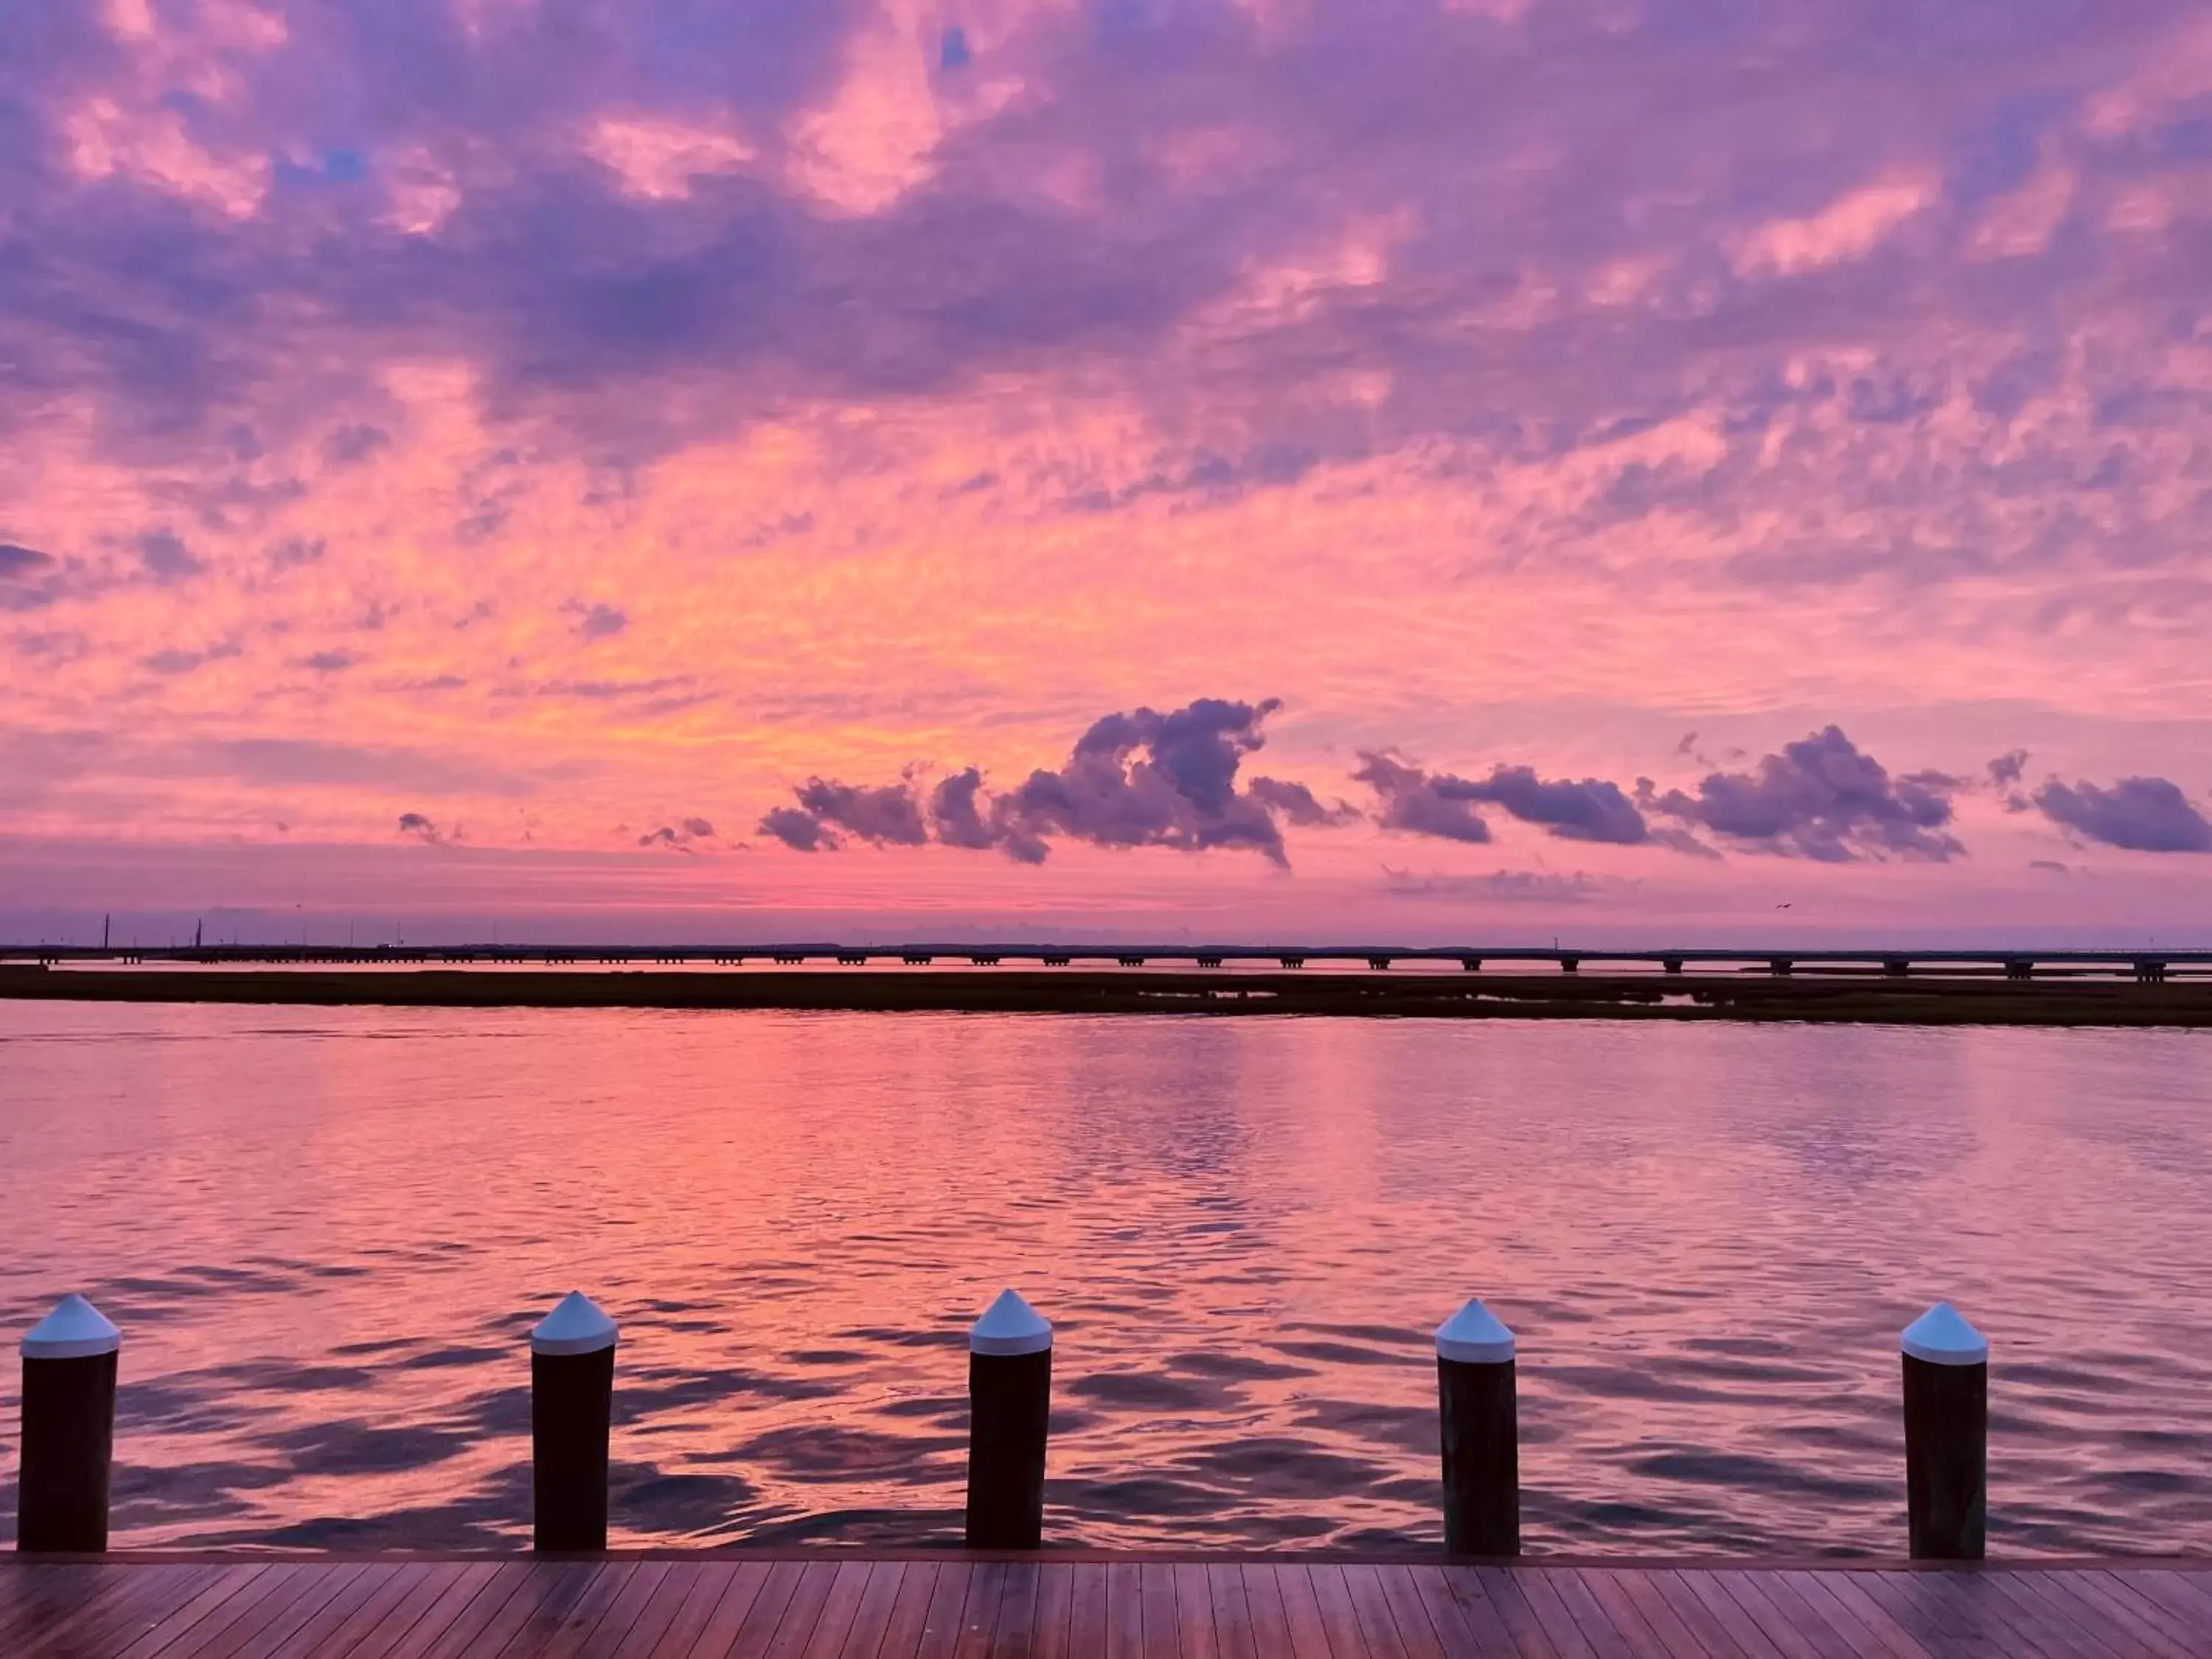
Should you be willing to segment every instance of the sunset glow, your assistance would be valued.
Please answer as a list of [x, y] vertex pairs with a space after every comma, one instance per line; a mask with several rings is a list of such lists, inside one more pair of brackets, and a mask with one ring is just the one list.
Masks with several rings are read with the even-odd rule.
[[0, 14], [0, 938], [84, 937], [115, 912], [150, 930], [670, 937], [988, 935], [1607, 939], [1883, 935], [2204, 941], [2212, 886], [2212, 25], [2180, 0], [2109, 7], [1973, 0], [1863, 12], [1805, 2], [981, 0], [975, 5], [392, 0], [319, 6], [115, 0]]

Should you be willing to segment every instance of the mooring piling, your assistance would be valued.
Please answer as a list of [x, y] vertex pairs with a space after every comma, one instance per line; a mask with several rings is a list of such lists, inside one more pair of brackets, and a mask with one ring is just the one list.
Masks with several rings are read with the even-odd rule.
[[1511, 1556], [1520, 1553], [1516, 1345], [1512, 1333], [1477, 1299], [1471, 1299], [1436, 1331], [1446, 1550], [1454, 1554]]
[[969, 1335], [970, 1437], [964, 1540], [969, 1548], [1034, 1549], [1041, 1545], [1053, 1340], [1051, 1325], [1012, 1288], [1004, 1291], [972, 1327]]
[[1914, 1559], [1981, 1559], [1985, 1553], [1988, 1345], [1983, 1335], [1948, 1303], [1937, 1303], [1902, 1332], [1903, 1407], [1906, 1443], [1909, 1547]]
[[619, 1328], [603, 1309], [580, 1291], [571, 1291], [531, 1334], [533, 1521], [533, 1548], [541, 1551], [593, 1551], [605, 1548], [608, 1526], [608, 1474], [613, 1370]]
[[103, 1552], [107, 1543], [115, 1398], [120, 1347], [120, 1331], [83, 1296], [69, 1294], [21, 1340], [21, 1468], [18, 1498], [18, 1550], [25, 1552]]
[[[120, 1332], [84, 1297], [69, 1295], [23, 1337], [17, 1547], [24, 1553], [100, 1554], [107, 1548]], [[1988, 1340], [1948, 1303], [1937, 1303], [1899, 1333], [1910, 1557], [1917, 1561], [1978, 1561], [1984, 1559], [1987, 1516]], [[972, 1550], [1030, 1551], [1042, 1547], [1054, 1347], [1053, 1325], [1010, 1287], [975, 1321], [969, 1333], [969, 1435], [963, 1541]], [[580, 1290], [564, 1297], [531, 1332], [533, 1549], [541, 1552], [597, 1552], [607, 1547], [611, 1430], [617, 1324]], [[1470, 1299], [1435, 1330], [1444, 1548], [1454, 1557], [1517, 1558], [1521, 1546], [1516, 1335], [1480, 1299]]]

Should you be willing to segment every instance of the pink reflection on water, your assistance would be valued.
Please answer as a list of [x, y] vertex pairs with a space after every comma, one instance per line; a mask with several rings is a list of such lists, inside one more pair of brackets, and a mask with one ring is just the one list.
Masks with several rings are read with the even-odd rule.
[[0, 1308], [19, 1328], [63, 1290], [88, 1287], [125, 1329], [118, 1541], [300, 1541], [422, 1547], [527, 1536], [526, 1327], [564, 1291], [584, 1287], [621, 1320], [614, 1516], [617, 1540], [956, 1539], [965, 1427], [963, 1329], [1002, 1285], [1018, 1285], [1057, 1328], [1048, 1534], [1091, 1544], [1400, 1544], [1437, 1538], [1431, 1328], [1473, 1293], [1519, 1332], [1530, 1547], [1896, 1550], [1903, 1528], [1895, 1332], [1938, 1296], [1958, 1301], [1994, 1339], [1993, 1546], [2020, 1551], [2212, 1547], [2212, 1317], [2203, 1304], [2212, 1146], [2202, 1115], [2212, 1048], [2188, 1034], [1602, 1024], [0, 1006], [0, 1211], [12, 1218]]

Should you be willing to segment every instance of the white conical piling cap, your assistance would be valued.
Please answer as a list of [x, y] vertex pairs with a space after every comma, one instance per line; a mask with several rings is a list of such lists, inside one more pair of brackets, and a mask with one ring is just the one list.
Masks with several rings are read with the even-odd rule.
[[1436, 1330], [1436, 1346], [1438, 1357], [1460, 1363], [1494, 1364], [1510, 1361], [1515, 1358], [1515, 1340], [1511, 1332], [1477, 1299], [1470, 1298], [1464, 1306]]
[[119, 1351], [119, 1330], [82, 1295], [70, 1294], [21, 1340], [21, 1352], [24, 1358], [64, 1359], [101, 1355]]
[[1962, 1366], [1986, 1364], [1990, 1354], [1986, 1338], [1948, 1302], [1939, 1302], [1905, 1329], [1900, 1337], [1901, 1351], [1907, 1355], [1930, 1364]]
[[1006, 1289], [971, 1328], [969, 1346], [973, 1354], [1000, 1356], [1020, 1356], [1047, 1351], [1052, 1346], [1052, 1326], [1014, 1290]]
[[531, 1344], [532, 1353], [556, 1356], [590, 1354], [615, 1346], [619, 1334], [616, 1322], [592, 1300], [579, 1291], [569, 1292], [532, 1332]]

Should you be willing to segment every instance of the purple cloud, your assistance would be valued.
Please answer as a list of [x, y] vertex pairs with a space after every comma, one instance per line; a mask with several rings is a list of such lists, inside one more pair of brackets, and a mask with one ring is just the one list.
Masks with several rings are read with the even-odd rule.
[[1383, 827], [1468, 843], [1484, 843], [1491, 840], [1490, 826], [1471, 808], [1468, 781], [1445, 775], [1434, 776], [1386, 751], [1362, 751], [1360, 768], [1352, 775], [1355, 781], [1369, 784], [1381, 799], [1376, 821]]
[[1652, 839], [1644, 817], [1616, 783], [1595, 779], [1544, 781], [1529, 766], [1497, 766], [1486, 780], [1466, 785], [1467, 799], [1496, 805], [1518, 819], [1541, 826], [1559, 839], [1629, 845], [1642, 843]]
[[1340, 800], [1332, 806], [1325, 806], [1309, 787], [1298, 782], [1255, 775], [1246, 787], [1248, 793], [1285, 823], [1300, 828], [1332, 827], [1355, 822], [1362, 816], [1358, 809]]
[[[125, 169], [92, 179], [69, 163], [68, 127], [88, 88], [122, 76], [118, 45], [95, 18], [0, 36], [13, 121], [10, 205], [27, 256], [0, 268], [22, 398], [64, 382], [109, 400], [112, 442], [189, 450], [196, 428], [309, 422], [337, 458], [374, 445], [366, 420], [331, 428], [318, 381], [374, 394], [374, 357], [459, 350], [481, 365], [488, 407], [532, 404], [633, 453], [805, 398], [910, 395], [1081, 354], [1115, 356], [1162, 407], [1179, 392], [1152, 343], [1342, 225], [1344, 204], [1408, 225], [1391, 263], [1406, 281], [1316, 292], [1224, 374], [1260, 452], [1344, 453], [1427, 431], [1478, 435], [1528, 453], [1605, 436], [1705, 402], [1726, 409], [1735, 450], [1718, 469], [1652, 465], [1622, 473], [1610, 512], [1705, 501], [1780, 414], [1814, 406], [1864, 432], [1911, 428], [1951, 381], [1943, 346], [1959, 319], [2019, 348], [1955, 378], [1994, 418], [2013, 418], [2062, 371], [2050, 346], [2115, 279], [2142, 294], [2189, 295], [2190, 237], [2098, 240], [2086, 202], [2073, 230], [1978, 263], [1977, 228], [2044, 155], [2076, 146], [2083, 189], [2107, 199], [2169, 170], [2191, 142], [2185, 113], [2099, 138], [2075, 131], [2096, 92], [2166, 49], [2188, 0], [2106, 9], [2087, 53], [2075, 11], [1979, 0], [1897, 16], [1796, 1], [1723, 9], [1547, 0], [1516, 20], [1403, 0], [1313, 4], [1287, 18], [1174, 7], [1045, 9], [982, 38], [946, 24], [934, 60], [951, 89], [986, 55], [1025, 89], [996, 113], [975, 108], [912, 184], [859, 213], [820, 211], [802, 114], [824, 106], [871, 17], [854, 5], [586, 7], [550, 31], [527, 9], [464, 23], [446, 6], [342, 0], [290, 16], [278, 40], [224, 54], [225, 98], [190, 100], [189, 136], [213, 155], [283, 158], [253, 214], [228, 215]], [[641, 192], [587, 136], [625, 118], [708, 131], [733, 121], [757, 158]], [[2101, 368], [2110, 428], [2172, 418], [2148, 352]], [[1360, 421], [1320, 391], [1314, 365], [1387, 364], [1399, 378]], [[1550, 343], [1533, 356], [1510, 331], [1462, 324], [1505, 295], [1546, 295]], [[1807, 319], [1866, 360], [1854, 371], [1790, 376]], [[1888, 544], [1802, 549], [1804, 562], [1910, 568], [1927, 550]], [[1178, 140], [1229, 132], [1255, 141], [1197, 176], [1174, 161]], [[719, 395], [640, 402], [635, 388], [670, 368], [712, 375]], [[301, 348], [307, 330], [329, 324], [362, 343], [351, 362]], [[1036, 184], [1079, 173], [1115, 181], [1095, 208]], [[411, 179], [449, 181], [437, 215], [409, 211]], [[1858, 240], [1834, 205], [1887, 188]], [[1644, 274], [1631, 303], [1598, 280], [1632, 259]], [[1875, 134], [1853, 118], [1872, 87], [1892, 115]], [[1886, 179], [1924, 173], [1943, 184], [1918, 196]], [[1511, 398], [1468, 396], [1511, 374]]]
[[2033, 793], [2032, 802], [2046, 817], [2091, 841], [2126, 850], [2155, 853], [2212, 853], [2212, 824], [2175, 783], [2161, 777], [2124, 777], [2108, 788], [2087, 782], [2069, 784], [2053, 777]]
[[1079, 739], [1066, 764], [1054, 770], [1040, 769], [995, 803], [995, 821], [1002, 839], [1018, 856], [1055, 834], [1108, 847], [1163, 846], [1185, 850], [1239, 847], [1256, 850], [1279, 864], [1286, 861], [1279, 830], [1266, 803], [1236, 787], [1241, 758], [1262, 746], [1261, 723], [1280, 703], [1272, 698], [1256, 705], [1204, 697], [1164, 714], [1147, 708], [1102, 717]]
[[188, 673], [208, 663], [238, 657], [243, 649], [236, 641], [225, 641], [196, 650], [172, 647], [152, 653], [140, 659], [140, 665], [150, 672], [167, 676]]
[[1381, 890], [1386, 896], [1434, 902], [1479, 903], [1492, 902], [1582, 902], [1598, 892], [1601, 884], [1585, 872], [1559, 873], [1504, 869], [1475, 876], [1434, 872], [1422, 873], [1386, 867]]
[[628, 627], [629, 618], [624, 611], [604, 603], [586, 603], [573, 599], [562, 607], [564, 611], [577, 617], [575, 631], [579, 637], [587, 641], [594, 641], [619, 635]]
[[1964, 846], [1943, 829], [1954, 817], [1949, 797], [1963, 786], [1960, 779], [1927, 770], [1893, 779], [1881, 763], [1858, 750], [1838, 727], [1832, 725], [1761, 759], [1753, 772], [1712, 772], [1698, 782], [1694, 795], [1675, 789], [1659, 795], [1647, 781], [1639, 781], [1638, 802], [1644, 810], [1696, 826], [1742, 848], [1832, 863], [1893, 854], [1941, 861], [1964, 854]]
[[138, 539], [139, 559], [146, 572], [158, 581], [166, 582], [182, 580], [201, 574], [206, 566], [179, 538], [166, 531], [149, 532]]
[[831, 825], [873, 843], [907, 846], [921, 845], [929, 838], [922, 809], [909, 781], [876, 787], [852, 786], [814, 777], [795, 792], [800, 810], [823, 823]]
[[458, 827], [449, 835], [434, 822], [424, 815], [415, 811], [408, 811], [400, 815], [398, 821], [398, 834], [413, 837], [430, 845], [448, 845], [460, 837]]
[[700, 817], [686, 817], [676, 824], [661, 826], [637, 837], [636, 843], [640, 848], [660, 847], [671, 851], [689, 854], [694, 851], [693, 842], [714, 837], [715, 832], [710, 821]]
[[1186, 851], [1240, 848], [1256, 851], [1280, 866], [1287, 861], [1278, 820], [1307, 825], [1344, 822], [1345, 807], [1327, 808], [1303, 785], [1262, 778], [1240, 788], [1237, 776], [1243, 758], [1264, 745], [1262, 725], [1279, 700], [1250, 703], [1203, 697], [1166, 713], [1144, 708], [1099, 718], [1079, 739], [1063, 767], [1036, 770], [1010, 791], [987, 795], [981, 770], [972, 766], [941, 779], [924, 801], [911, 776], [889, 786], [860, 787], [814, 778], [794, 791], [798, 806], [775, 809], [761, 830], [803, 851], [838, 846], [840, 830], [880, 845], [918, 845], [933, 838], [942, 844], [973, 849], [996, 848], [1018, 862], [1042, 863], [1055, 837], [1116, 848], [1161, 847]]
[[836, 849], [840, 841], [813, 815], [798, 808], [777, 806], [766, 813], [757, 826], [758, 833], [774, 837], [793, 850], [806, 853]]
[[940, 780], [932, 793], [928, 814], [936, 839], [943, 844], [970, 849], [986, 849], [1000, 843], [997, 830], [985, 821], [978, 804], [982, 785], [982, 774], [973, 766]]

